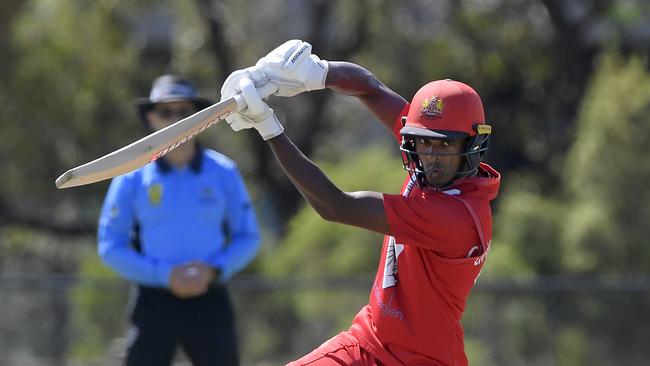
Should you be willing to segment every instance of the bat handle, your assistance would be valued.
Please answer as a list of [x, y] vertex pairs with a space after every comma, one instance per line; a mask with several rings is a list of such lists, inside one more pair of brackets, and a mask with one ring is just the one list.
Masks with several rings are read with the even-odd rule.
[[[278, 90], [278, 85], [272, 82], [268, 82], [261, 86], [256, 88], [261, 98], [265, 99], [272, 94]], [[234, 96], [237, 106], [237, 110], [240, 111], [245, 108], [247, 105], [245, 100], [241, 94], [238, 94]]]

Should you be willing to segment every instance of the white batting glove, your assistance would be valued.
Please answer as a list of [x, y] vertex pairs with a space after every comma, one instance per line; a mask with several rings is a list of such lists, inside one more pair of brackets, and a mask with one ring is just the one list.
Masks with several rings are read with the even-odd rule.
[[[257, 91], [254, 83], [248, 77], [242, 77], [242, 70], [238, 70], [231, 74], [223, 85], [221, 92], [221, 99], [224, 100], [240, 93], [244, 98], [247, 104], [246, 108], [238, 112], [225, 117], [226, 121], [234, 131], [239, 131], [244, 129], [255, 128], [265, 141], [281, 134], [284, 130], [282, 126], [272, 110], [261, 98]], [[237, 84], [235, 85], [234, 79], [237, 79]]]
[[235, 95], [240, 93], [239, 82], [243, 79], [250, 79], [256, 86], [260, 86], [266, 84], [268, 80], [260, 69], [255, 66], [237, 70], [231, 73], [224, 82], [221, 89], [221, 101], [225, 100]]
[[274, 95], [288, 97], [296, 95], [306, 91], [324, 89], [328, 68], [328, 64], [326, 60], [321, 60], [318, 56], [311, 54], [311, 44], [299, 40], [290, 40], [279, 46], [257, 62], [255, 67], [262, 72], [266, 78], [278, 85], [278, 90]]

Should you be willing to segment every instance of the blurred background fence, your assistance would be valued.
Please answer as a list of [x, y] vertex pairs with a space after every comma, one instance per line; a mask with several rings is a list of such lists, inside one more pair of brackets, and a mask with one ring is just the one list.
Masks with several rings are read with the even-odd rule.
[[[472, 365], [645, 365], [650, 357], [650, 278], [587, 278], [547, 277], [545, 278], [497, 281], [479, 281], [470, 299], [464, 323], [468, 354]], [[106, 366], [119, 365], [125, 348], [127, 299], [130, 288], [125, 282], [114, 279], [98, 279], [63, 276], [39, 276], [18, 278], [0, 277], [0, 298], [3, 302], [0, 317], [0, 365], [14, 366], [69, 365]], [[230, 285], [236, 310], [243, 365], [279, 365], [306, 353], [339, 331], [346, 329], [355, 313], [366, 303], [371, 274], [365, 277], [276, 280], [247, 276], [235, 279]], [[179, 354], [176, 365], [186, 365], [183, 355]], [[304, 309], [292, 306], [296, 301], [304, 303]], [[301, 312], [309, 313], [309, 320], [301, 320]], [[100, 303], [90, 304], [88, 298], [93, 298]], [[310, 309], [310, 303], [319, 304]]]

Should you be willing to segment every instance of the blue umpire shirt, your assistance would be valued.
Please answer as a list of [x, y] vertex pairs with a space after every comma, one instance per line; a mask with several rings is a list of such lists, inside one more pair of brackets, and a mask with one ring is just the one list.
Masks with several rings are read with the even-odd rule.
[[[258, 251], [260, 238], [254, 212], [244, 183], [234, 162], [223, 155], [211, 150], [199, 147], [191, 163], [186, 168], [176, 169], [162, 159], [128, 174], [114, 178], [111, 183], [101, 211], [98, 234], [98, 252], [104, 263], [129, 280], [148, 286], [168, 287], [172, 270], [175, 266], [191, 261], [200, 260], [221, 270], [220, 281], [225, 281], [250, 263]], [[133, 230], [136, 222], [139, 226], [140, 251], [132, 247]]]

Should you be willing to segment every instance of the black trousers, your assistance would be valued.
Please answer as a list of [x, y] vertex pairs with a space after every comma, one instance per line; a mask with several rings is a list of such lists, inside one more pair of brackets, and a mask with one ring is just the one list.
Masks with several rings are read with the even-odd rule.
[[131, 317], [132, 329], [129, 335], [128, 353], [125, 364], [129, 366], [171, 366], [177, 346], [181, 346], [194, 366], [238, 366], [239, 362], [233, 311], [229, 295], [225, 287], [215, 284], [203, 295], [194, 298], [180, 299], [163, 289], [139, 286]]

